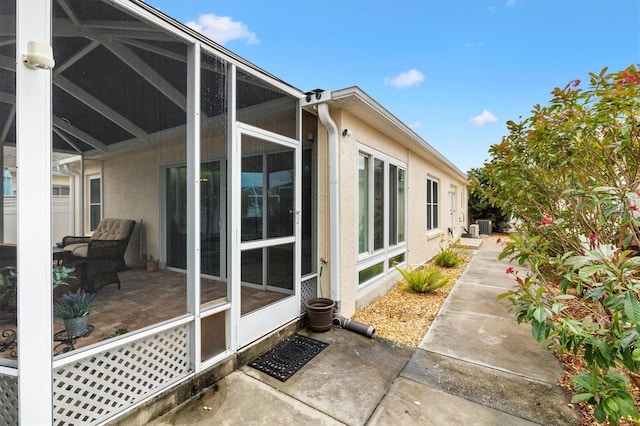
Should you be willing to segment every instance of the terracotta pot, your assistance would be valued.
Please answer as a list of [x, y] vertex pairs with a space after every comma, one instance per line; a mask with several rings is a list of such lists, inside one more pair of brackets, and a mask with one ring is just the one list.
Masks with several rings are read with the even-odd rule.
[[313, 331], [318, 332], [325, 332], [331, 329], [335, 304], [333, 300], [326, 298], [313, 298], [304, 303], [307, 310], [308, 327]]
[[157, 272], [159, 268], [159, 261], [157, 260], [146, 261], [146, 268], [147, 272]]

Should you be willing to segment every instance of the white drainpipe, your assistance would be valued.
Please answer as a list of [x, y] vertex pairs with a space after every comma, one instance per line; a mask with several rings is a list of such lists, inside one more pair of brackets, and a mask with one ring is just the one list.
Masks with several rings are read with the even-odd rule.
[[340, 305], [340, 259], [339, 236], [340, 227], [339, 224], [339, 182], [338, 143], [339, 133], [336, 125], [330, 116], [327, 103], [319, 103], [317, 106], [318, 116], [322, 124], [328, 132], [329, 166], [329, 178], [330, 182], [329, 193], [330, 225], [330, 257], [329, 262], [331, 281], [331, 299], [336, 302], [336, 311], [339, 311]]

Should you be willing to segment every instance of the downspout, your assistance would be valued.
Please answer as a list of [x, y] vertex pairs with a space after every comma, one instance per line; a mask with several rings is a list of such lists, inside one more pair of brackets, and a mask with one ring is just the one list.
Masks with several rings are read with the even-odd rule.
[[328, 133], [329, 167], [329, 198], [330, 220], [330, 248], [331, 260], [329, 264], [331, 280], [331, 299], [336, 302], [336, 312], [340, 311], [340, 275], [339, 222], [339, 166], [338, 161], [339, 155], [338, 142], [339, 134], [337, 126], [330, 116], [327, 103], [319, 103], [317, 106], [319, 120], [326, 129]]

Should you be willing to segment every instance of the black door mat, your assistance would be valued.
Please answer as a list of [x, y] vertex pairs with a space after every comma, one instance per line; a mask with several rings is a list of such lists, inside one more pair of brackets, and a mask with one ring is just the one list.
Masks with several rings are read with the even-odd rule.
[[295, 334], [252, 361], [248, 363], [248, 365], [273, 377], [283, 382], [289, 378], [309, 361], [324, 349], [328, 344], [306, 336]]

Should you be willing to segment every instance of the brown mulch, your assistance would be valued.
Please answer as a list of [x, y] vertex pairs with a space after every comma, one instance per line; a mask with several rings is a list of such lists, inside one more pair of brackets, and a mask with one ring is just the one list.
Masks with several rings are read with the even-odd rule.
[[[457, 280], [461, 275], [469, 262], [470, 258], [466, 256], [461, 263], [454, 268], [445, 268], [433, 265], [449, 278], [449, 283], [435, 292], [423, 294], [412, 293], [400, 289], [398, 284], [391, 288], [387, 293], [354, 314], [353, 319], [373, 326], [378, 336], [407, 346], [417, 348], [453, 287]], [[567, 354], [561, 354], [555, 353], [556, 357], [566, 371], [558, 381], [558, 385], [572, 395], [576, 392], [570, 379], [583, 370], [584, 366], [580, 358]], [[580, 426], [591, 426], [600, 425], [593, 415], [593, 408], [586, 403], [570, 404], [580, 417]], [[633, 387], [632, 392], [640, 409], [640, 389]], [[621, 420], [619, 426], [630, 426], [637, 423]]]

